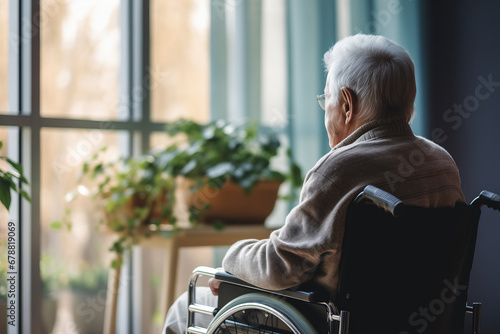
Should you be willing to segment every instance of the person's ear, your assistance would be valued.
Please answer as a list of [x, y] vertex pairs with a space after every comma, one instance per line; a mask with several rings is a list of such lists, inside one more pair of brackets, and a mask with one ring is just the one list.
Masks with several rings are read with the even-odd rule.
[[346, 87], [342, 87], [341, 91], [342, 99], [342, 105], [345, 116], [346, 124], [352, 121], [352, 120], [354, 116], [354, 108], [355, 110], [354, 102], [355, 104], [354, 96], [353, 92], [348, 88]]

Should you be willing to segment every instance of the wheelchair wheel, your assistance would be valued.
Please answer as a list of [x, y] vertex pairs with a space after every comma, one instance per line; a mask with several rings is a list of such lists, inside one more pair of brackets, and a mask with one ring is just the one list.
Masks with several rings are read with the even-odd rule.
[[207, 334], [215, 334], [260, 333], [264, 334], [271, 333], [283, 334], [287, 333], [300, 334], [315, 334], [316, 332], [303, 315], [299, 312], [291, 305], [284, 300], [277, 297], [259, 293], [252, 293], [237, 297], [224, 306], [216, 315], [208, 327]]

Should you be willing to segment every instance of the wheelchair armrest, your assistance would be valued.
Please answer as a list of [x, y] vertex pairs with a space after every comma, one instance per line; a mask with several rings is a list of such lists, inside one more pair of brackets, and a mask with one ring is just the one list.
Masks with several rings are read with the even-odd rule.
[[244, 281], [229, 273], [224, 271], [220, 271], [215, 274], [215, 278], [224, 282], [235, 285], [259, 291], [261, 291], [277, 295], [302, 301], [314, 303], [325, 302], [329, 302], [329, 296], [326, 290], [322, 289], [321, 287], [299, 286], [284, 290], [269, 290], [261, 288]]

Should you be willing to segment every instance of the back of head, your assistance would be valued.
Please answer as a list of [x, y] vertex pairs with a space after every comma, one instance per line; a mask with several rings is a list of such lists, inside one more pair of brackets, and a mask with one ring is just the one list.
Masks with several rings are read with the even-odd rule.
[[328, 93], [332, 95], [333, 101], [339, 101], [341, 87], [347, 87], [354, 92], [358, 107], [358, 118], [364, 123], [374, 120], [385, 121], [403, 120], [409, 122], [413, 114], [416, 91], [414, 64], [408, 52], [398, 44], [382, 36], [378, 36], [358, 34], [344, 38], [336, 43], [324, 56], [325, 67], [328, 72]]

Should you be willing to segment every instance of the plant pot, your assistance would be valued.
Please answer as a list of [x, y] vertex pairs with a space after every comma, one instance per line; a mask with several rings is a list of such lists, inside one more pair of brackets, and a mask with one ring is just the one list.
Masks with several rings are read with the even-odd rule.
[[209, 210], [203, 211], [201, 221], [208, 223], [213, 223], [217, 221], [221, 221], [226, 224], [263, 224], [274, 208], [278, 193], [282, 181], [261, 181], [255, 186], [250, 194], [246, 194], [242, 187], [230, 182], [225, 185], [220, 189], [214, 189], [206, 186], [192, 195], [188, 202], [189, 207], [202, 208], [208, 204]]
[[[141, 225], [145, 226], [152, 223], [154, 221], [161, 224], [169, 224], [169, 218], [164, 215], [162, 217], [162, 211], [173, 204], [168, 201], [167, 194], [163, 193], [153, 200], [139, 197], [140, 196], [135, 195], [123, 205], [123, 207], [116, 213], [110, 213], [105, 210], [104, 212], [106, 219], [108, 225], [113, 225], [114, 222], [119, 222], [120, 225], [125, 225], [128, 218], [138, 217], [134, 210], [139, 209], [146, 209], [148, 212], [146, 216], [141, 220]], [[107, 226], [110, 230], [114, 230], [114, 226]]]

